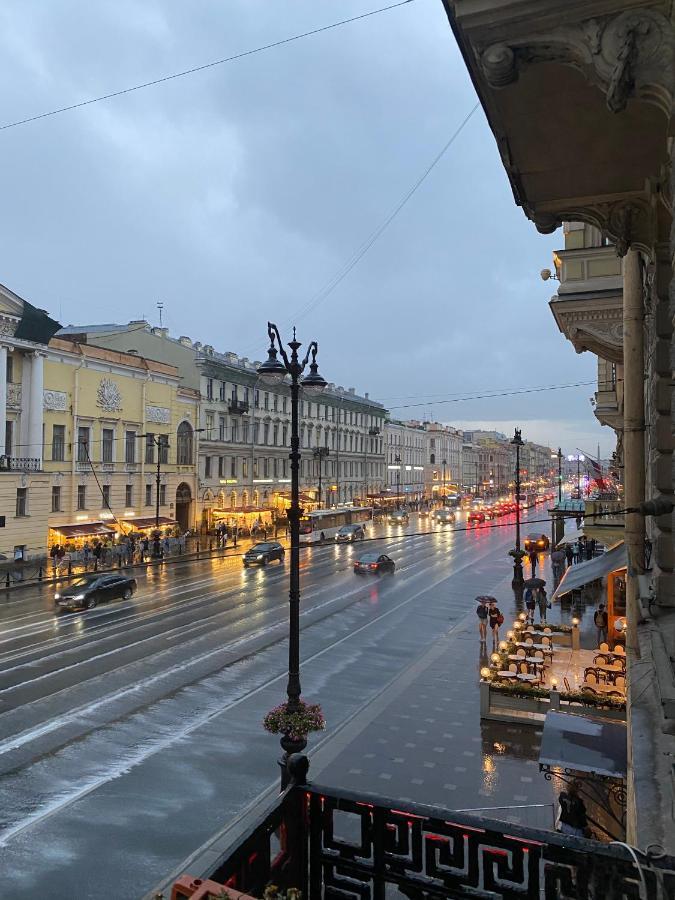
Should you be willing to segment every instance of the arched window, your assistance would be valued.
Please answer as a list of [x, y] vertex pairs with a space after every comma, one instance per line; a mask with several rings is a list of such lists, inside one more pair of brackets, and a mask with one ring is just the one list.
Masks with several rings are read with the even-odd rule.
[[177, 429], [177, 465], [191, 465], [193, 462], [193, 430], [191, 425], [187, 422], [183, 421], [179, 425]]
[[430, 455], [430, 464], [435, 464], [435, 454], [433, 453], [431, 454]]

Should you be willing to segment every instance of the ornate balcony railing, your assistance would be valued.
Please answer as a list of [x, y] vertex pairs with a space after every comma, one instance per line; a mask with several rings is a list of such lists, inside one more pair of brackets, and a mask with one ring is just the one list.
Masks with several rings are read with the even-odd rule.
[[228, 412], [232, 415], [243, 415], [249, 412], [249, 403], [246, 401], [234, 399], [229, 402], [228, 408]]
[[[257, 824], [239, 838], [207, 872], [190, 874], [259, 898], [270, 881], [283, 888], [297, 887], [307, 898], [381, 898], [396, 895], [427, 900], [466, 897], [500, 900], [623, 900], [644, 897], [659, 900], [675, 897], [675, 858], [665, 856], [650, 858], [637, 851], [639, 869], [626, 848], [440, 809], [302, 783], [307, 764], [304, 757], [295, 756], [291, 761], [301, 775], [260, 817]], [[191, 896], [177, 889], [174, 897]]]
[[38, 458], [30, 458], [7, 456], [0, 456], [0, 470], [24, 472], [31, 471], [41, 471], [41, 460]]

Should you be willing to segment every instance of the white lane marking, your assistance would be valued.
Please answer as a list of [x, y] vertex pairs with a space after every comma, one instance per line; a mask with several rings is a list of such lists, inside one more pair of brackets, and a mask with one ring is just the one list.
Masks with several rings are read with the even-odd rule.
[[[213, 719], [229, 711], [277, 682], [287, 678], [287, 672], [282, 672], [217, 710], [213, 710], [196, 717], [193, 721], [176, 730], [163, 739], [138, 750], [115, 769], [99, 777], [90, 779], [88, 783], [67, 794], [63, 794], [46, 808], [26, 817], [12, 827], [0, 833], [0, 846], [5, 847], [14, 837], [59, 812], [103, 786], [120, 777], [173, 744], [183, 739]], [[301, 661], [305, 665], [314, 661], [417, 599], [446, 580], [450, 575], [446, 575], [347, 634]], [[475, 559], [466, 563], [456, 571], [460, 571], [474, 564]]]

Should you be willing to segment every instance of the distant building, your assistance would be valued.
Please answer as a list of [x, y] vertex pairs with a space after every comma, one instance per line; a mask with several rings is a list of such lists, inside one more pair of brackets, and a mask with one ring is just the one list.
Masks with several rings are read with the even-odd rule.
[[427, 456], [427, 435], [423, 424], [416, 422], [404, 422], [391, 420], [386, 422], [384, 432], [387, 475], [386, 494], [391, 497], [396, 497], [397, 502], [422, 500], [425, 493], [425, 463]]

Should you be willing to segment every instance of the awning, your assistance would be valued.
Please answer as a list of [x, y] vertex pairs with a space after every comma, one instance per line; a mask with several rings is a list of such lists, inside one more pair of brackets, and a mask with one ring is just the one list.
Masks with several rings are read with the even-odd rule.
[[560, 769], [612, 778], [625, 778], [627, 770], [627, 731], [624, 723], [596, 719], [584, 716], [557, 712], [547, 712], [541, 742], [539, 762], [542, 769]]
[[598, 526], [587, 523], [581, 528], [572, 530], [571, 532], [566, 533], [556, 546], [561, 547], [568, 543], [572, 543], [582, 537], [589, 539], [593, 539], [611, 549], [624, 540], [624, 528], [620, 526]]
[[572, 543], [584, 536], [584, 532], [583, 528], [579, 528], [566, 533], [561, 540], [557, 543], [556, 547], [561, 547], [568, 543]]
[[551, 600], [557, 599], [561, 596], [601, 578], [616, 570], [627, 567], [627, 558], [624, 542], [601, 555], [590, 560], [568, 567], [559, 584], [552, 596]]
[[169, 526], [178, 524], [176, 520], [168, 517], [161, 516], [157, 519], [154, 515], [150, 517], [143, 517], [123, 519], [124, 524], [130, 526], [139, 530], [143, 530], [149, 528]]
[[98, 522], [79, 523], [58, 525], [50, 525], [50, 530], [56, 532], [64, 538], [71, 539], [99, 535], [111, 535], [115, 530], [101, 521]]

